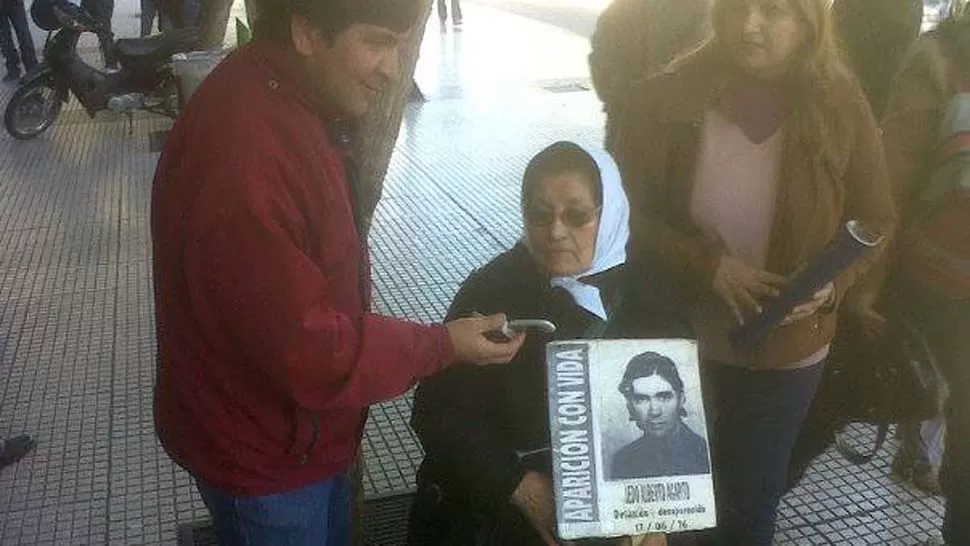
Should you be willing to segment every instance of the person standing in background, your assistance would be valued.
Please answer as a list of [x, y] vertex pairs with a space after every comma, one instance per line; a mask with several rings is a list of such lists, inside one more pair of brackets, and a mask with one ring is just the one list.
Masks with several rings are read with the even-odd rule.
[[[7, 72], [3, 79], [4, 82], [14, 82], [19, 80], [21, 76], [20, 64], [23, 64], [24, 72], [28, 71], [37, 65], [38, 61], [32, 35], [30, 29], [23, 0], [0, 0], [0, 50], [4, 56]], [[13, 36], [14, 32], [19, 46], [19, 52]]]
[[[918, 38], [923, 17], [923, 2], [919, 0], [835, 0], [832, 9], [836, 30], [848, 61], [858, 77], [874, 113], [879, 119], [883, 116], [893, 81], [907, 53]], [[940, 493], [938, 471], [942, 457], [944, 434], [942, 418], [932, 420], [901, 423], [897, 429], [900, 445], [892, 465], [893, 475], [929, 493]], [[874, 297], [879, 292], [871, 290], [869, 285], [882, 283], [880, 278], [863, 278], [857, 293]]]
[[160, 6], [156, 0], [141, 0], [141, 21], [140, 36], [144, 37], [152, 34], [156, 16], [158, 20], [158, 28], [160, 32], [164, 32], [172, 28], [172, 22], [166, 11]]
[[437, 12], [441, 27], [446, 27], [448, 16], [448, 4], [450, 1], [452, 24], [457, 27], [461, 26], [463, 18], [460, 0], [437, 0]]
[[[947, 546], [970, 545], [970, 405], [970, 336], [970, 275], [955, 274], [939, 265], [949, 266], [952, 249], [965, 248], [970, 216], [970, 201], [964, 187], [942, 191], [934, 198], [925, 194], [940, 178], [941, 168], [950, 167], [947, 155], [938, 152], [962, 138], [968, 121], [952, 112], [964, 111], [968, 100], [964, 94], [970, 79], [970, 18], [965, 13], [947, 18], [934, 30], [921, 37], [905, 61], [893, 85], [882, 127], [889, 170], [902, 217], [897, 263], [889, 285], [926, 338], [950, 391], [944, 407], [946, 430], [945, 446], [938, 481], [946, 501], [942, 534]], [[927, 259], [917, 250], [926, 248], [946, 250]], [[942, 220], [948, 229], [924, 230]], [[908, 237], [914, 231], [927, 237], [920, 240]], [[956, 169], [954, 174], [965, 175], [967, 170]], [[957, 154], [965, 153], [966, 148], [956, 147]], [[958, 176], [942, 180], [962, 180]]]

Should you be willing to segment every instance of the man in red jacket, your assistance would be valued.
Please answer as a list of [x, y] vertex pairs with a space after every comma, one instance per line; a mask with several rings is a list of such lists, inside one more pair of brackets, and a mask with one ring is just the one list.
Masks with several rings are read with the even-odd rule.
[[520, 336], [506, 343], [491, 343], [483, 334], [502, 325], [503, 315], [458, 320], [444, 325], [426, 326], [369, 313], [369, 266], [355, 198], [354, 171], [338, 121], [360, 116], [398, 71], [398, 46], [422, 13], [420, 0], [280, 0], [280, 12], [263, 15], [256, 42], [234, 53], [200, 86], [170, 134], [156, 174], [152, 206], [153, 257], [158, 346], [158, 374], [155, 395], [156, 428], [167, 453], [194, 476], [222, 544], [349, 545], [350, 505], [347, 471], [356, 456], [368, 406], [406, 392], [415, 383], [458, 360], [482, 364], [508, 362], [523, 343]]

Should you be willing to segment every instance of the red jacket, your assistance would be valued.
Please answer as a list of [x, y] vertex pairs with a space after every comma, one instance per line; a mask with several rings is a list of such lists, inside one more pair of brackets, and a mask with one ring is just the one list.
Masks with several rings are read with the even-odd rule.
[[155, 178], [152, 207], [155, 297], [159, 359], [154, 405], [157, 431], [168, 453], [201, 481], [235, 495], [259, 495], [279, 493], [328, 478], [348, 468], [356, 455], [368, 405], [402, 394], [418, 380], [444, 368], [453, 358], [453, 349], [444, 326], [424, 326], [368, 313], [369, 279], [366, 254], [359, 241], [342, 152], [328, 140], [328, 116], [314, 102], [309, 83], [291, 52], [261, 43], [236, 52], [204, 82], [169, 135]]

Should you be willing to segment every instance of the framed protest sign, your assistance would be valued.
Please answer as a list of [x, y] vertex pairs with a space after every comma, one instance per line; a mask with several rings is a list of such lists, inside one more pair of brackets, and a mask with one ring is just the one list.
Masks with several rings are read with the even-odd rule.
[[696, 343], [688, 340], [666, 339], [662, 340], [600, 340], [551, 342], [547, 347], [547, 365], [550, 427], [559, 537], [569, 539], [680, 532], [714, 527], [716, 520], [708, 438], [701, 391]]

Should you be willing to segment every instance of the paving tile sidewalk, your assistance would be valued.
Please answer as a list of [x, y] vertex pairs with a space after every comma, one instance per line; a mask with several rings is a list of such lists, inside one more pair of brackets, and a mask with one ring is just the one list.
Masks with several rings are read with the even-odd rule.
[[[151, 413], [154, 355], [148, 215], [151, 176], [158, 156], [149, 150], [149, 136], [168, 127], [166, 119], [137, 115], [130, 136], [126, 120], [108, 116], [91, 120], [73, 103], [48, 135], [24, 144], [0, 134], [0, 434], [33, 433], [41, 442], [35, 454], [0, 474], [0, 545], [176, 544], [176, 526], [204, 519], [206, 514], [188, 476], [169, 461], [155, 440]], [[472, 3], [467, 6], [461, 31], [429, 25], [416, 78], [430, 102], [408, 108], [372, 237], [377, 310], [430, 322], [439, 320], [463, 277], [519, 238], [518, 176], [530, 156], [553, 140], [568, 139], [595, 146], [602, 137], [600, 106], [588, 86], [587, 42], [559, 29]], [[888, 463], [854, 470], [826, 457], [801, 490], [783, 505], [779, 544], [907, 544], [932, 533], [939, 520], [940, 503], [885, 480]], [[406, 397], [375, 408], [363, 443], [369, 471], [364, 484], [369, 497], [410, 491], [421, 452], [406, 422], [411, 401]], [[133, 35], [137, 26], [136, 1], [119, 0], [114, 21], [119, 35]], [[13, 88], [2, 87], [0, 100], [4, 105]], [[94, 41], [81, 44], [90, 54]]]

